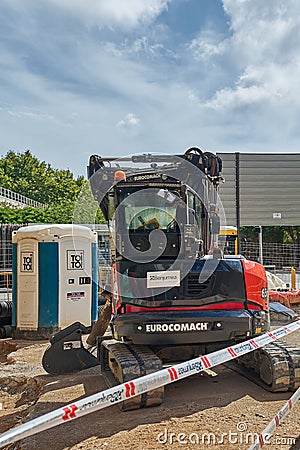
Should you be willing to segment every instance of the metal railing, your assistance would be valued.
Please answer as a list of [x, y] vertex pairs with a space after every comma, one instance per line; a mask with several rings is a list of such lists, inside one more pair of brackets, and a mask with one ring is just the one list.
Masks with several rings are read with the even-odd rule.
[[45, 208], [45, 204], [38, 202], [27, 197], [21, 194], [15, 192], [3, 187], [0, 187], [0, 203], [4, 202], [12, 204], [16, 206], [23, 207], [27, 206], [44, 209]]

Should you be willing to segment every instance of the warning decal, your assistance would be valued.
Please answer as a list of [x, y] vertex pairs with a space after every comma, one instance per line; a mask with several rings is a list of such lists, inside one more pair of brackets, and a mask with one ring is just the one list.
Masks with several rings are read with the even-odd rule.
[[85, 297], [85, 292], [68, 292], [67, 295], [67, 300], [69, 300], [74, 301], [79, 300]]
[[33, 267], [34, 262], [33, 255], [34, 257], [34, 253], [32, 252], [21, 252], [21, 269], [20, 267], [21, 272], [33, 272], [34, 270], [34, 265]]
[[84, 269], [84, 251], [82, 250], [67, 250], [67, 270], [80, 270]]

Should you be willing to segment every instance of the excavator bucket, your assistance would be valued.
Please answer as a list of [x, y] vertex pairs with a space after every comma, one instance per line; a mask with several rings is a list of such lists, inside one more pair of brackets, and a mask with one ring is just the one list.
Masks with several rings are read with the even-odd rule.
[[90, 350], [97, 345], [97, 339], [104, 335], [109, 325], [112, 312], [111, 298], [109, 294], [104, 291], [102, 296], [106, 298], [106, 302], [86, 341], [87, 348], [83, 345], [82, 338], [83, 333], [88, 335], [89, 331], [85, 326], [79, 322], [75, 322], [52, 337], [50, 341], [50, 345], [46, 350], [43, 356], [42, 363], [44, 370], [53, 375], [68, 373], [89, 368], [100, 364], [99, 360], [91, 354]]
[[42, 363], [43, 367], [49, 374], [56, 375], [62, 374], [85, 369], [98, 365], [99, 363], [98, 359], [89, 352], [84, 346], [82, 340], [82, 334], [88, 334], [89, 330], [84, 325], [79, 322], [75, 322], [52, 337], [50, 341], [50, 345], [46, 350], [43, 356]]

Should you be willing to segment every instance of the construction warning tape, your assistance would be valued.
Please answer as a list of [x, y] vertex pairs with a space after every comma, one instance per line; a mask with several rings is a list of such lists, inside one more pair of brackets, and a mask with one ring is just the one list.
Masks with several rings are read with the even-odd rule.
[[288, 325], [235, 345], [193, 359], [153, 373], [116, 386], [77, 401], [25, 423], [0, 435], [0, 448], [11, 443], [45, 430], [96, 411], [113, 405], [125, 400], [190, 376], [248, 353], [257, 349], [271, 342], [286, 336], [300, 329], [300, 320]]
[[262, 432], [258, 437], [256, 442], [251, 445], [248, 450], [259, 450], [265, 443], [269, 444], [270, 438], [276, 429], [290, 412], [294, 407], [300, 397], [300, 386], [285, 404]]

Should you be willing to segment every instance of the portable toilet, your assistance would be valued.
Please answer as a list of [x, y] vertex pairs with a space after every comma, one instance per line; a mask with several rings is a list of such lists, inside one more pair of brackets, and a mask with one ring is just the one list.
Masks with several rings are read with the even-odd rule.
[[12, 332], [14, 338], [47, 339], [59, 330], [63, 329], [74, 322], [79, 321], [89, 328], [97, 318], [98, 310], [98, 265], [96, 235], [87, 226], [55, 224], [53, 225], [35, 225], [22, 227], [13, 233], [12, 243], [13, 263], [13, 299]]

